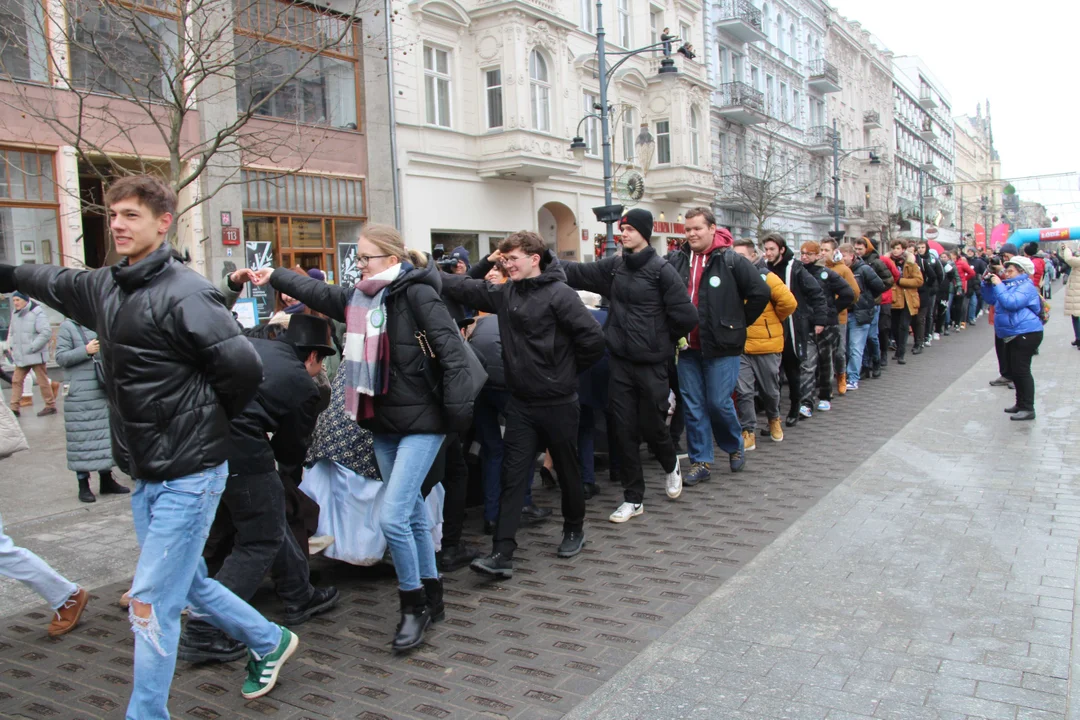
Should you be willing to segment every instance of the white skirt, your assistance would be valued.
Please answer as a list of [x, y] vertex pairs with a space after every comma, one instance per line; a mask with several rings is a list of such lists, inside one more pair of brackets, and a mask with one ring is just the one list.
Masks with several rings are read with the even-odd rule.
[[[334, 543], [322, 553], [327, 557], [355, 565], [370, 566], [383, 560], [387, 547], [387, 543], [379, 525], [379, 516], [386, 485], [380, 480], [373, 480], [357, 474], [335, 462], [323, 458], [310, 468], [305, 468], [300, 489], [321, 507], [317, 534], [334, 536]], [[437, 550], [441, 547], [444, 490], [440, 483], [429, 494], [426, 500], [433, 541]]]

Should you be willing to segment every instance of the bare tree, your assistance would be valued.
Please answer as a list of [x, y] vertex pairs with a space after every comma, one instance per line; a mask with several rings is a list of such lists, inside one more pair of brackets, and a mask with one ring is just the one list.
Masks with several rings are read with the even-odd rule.
[[[329, 127], [356, 128], [358, 82], [351, 57], [359, 57], [362, 40], [359, 18], [382, 5], [376, 0], [343, 0], [332, 13], [314, 10], [311, 5], [290, 0], [71, 0], [59, 3], [30, 0], [7, 0], [0, 14], [0, 79], [36, 80], [40, 83], [0, 82], [0, 102], [25, 115], [31, 141], [40, 129], [75, 149], [81, 172], [93, 172], [105, 183], [118, 176], [150, 172], [161, 175], [183, 197], [178, 218], [228, 185], [242, 183], [240, 165], [268, 165], [301, 168], [325, 137]], [[210, 166], [227, 168], [200, 188]], [[272, 117], [276, 122], [258, 122], [259, 116]]]
[[756, 223], [756, 234], [760, 236], [769, 220], [782, 212], [801, 208], [805, 203], [805, 198], [820, 182], [819, 173], [802, 151], [783, 141], [779, 125], [770, 123], [745, 136], [748, 144], [745, 148], [749, 155], [741, 158], [739, 152], [720, 168], [719, 192], [724, 203], [750, 215]]

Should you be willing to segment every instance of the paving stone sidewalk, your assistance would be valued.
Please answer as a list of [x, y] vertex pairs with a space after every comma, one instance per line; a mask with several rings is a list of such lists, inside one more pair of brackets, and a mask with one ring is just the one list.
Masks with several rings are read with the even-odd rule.
[[[296, 660], [286, 667], [279, 687], [268, 697], [247, 704], [239, 697], [242, 663], [210, 668], [179, 666], [170, 705], [175, 717], [213, 718], [521, 718], [560, 718], [597, 692], [651, 646], [748, 563], [955, 381], [990, 347], [990, 329], [985, 323], [938, 344], [902, 368], [893, 364], [882, 379], [865, 381], [860, 389], [836, 400], [834, 410], [802, 423], [779, 445], [763, 437], [745, 472], [733, 477], [720, 467], [711, 482], [687, 490], [678, 502], [664, 499], [662, 471], [648, 462], [646, 514], [620, 527], [605, 521], [622, 497], [601, 475], [602, 493], [590, 502], [586, 525], [589, 542], [583, 554], [566, 562], [555, 558], [560, 522], [552, 522], [523, 531], [518, 572], [512, 581], [492, 584], [464, 570], [447, 577], [448, 617], [413, 655], [395, 659], [387, 651], [396, 611], [395, 585], [388, 574], [322, 561], [312, 563], [321, 583], [334, 582], [344, 592], [341, 606], [297, 629], [304, 641]], [[96, 585], [85, 623], [71, 635], [54, 641], [44, 638], [45, 609], [39, 604], [0, 621], [0, 717], [57, 718], [120, 718], [130, 689], [132, 639], [126, 615], [113, 604], [128, 582], [104, 578]], [[88, 560], [110, 551], [94, 534], [59, 541], [27, 521], [6, 529], [49, 560], [59, 552], [58, 541]], [[263, 593], [255, 603], [273, 617], [281, 612], [273, 593]], [[557, 494], [538, 489], [538, 503], [558, 507]], [[469, 527], [475, 544], [487, 546], [474, 514]], [[92, 518], [111, 507], [88, 510]], [[63, 516], [47, 520], [62, 528]], [[976, 427], [974, 442], [986, 443]], [[36, 531], [21, 537], [23, 527]]]
[[[856, 718], [1042, 720], [1078, 717], [1069, 692], [1076, 670], [1077, 553], [1080, 536], [1080, 443], [1080, 405], [1076, 379], [1077, 351], [1068, 345], [1072, 331], [1055, 316], [1034, 364], [1039, 418], [1033, 423], [1011, 423], [1001, 409], [1012, 404], [1012, 392], [986, 385], [998, 373], [991, 351], [766, 550], [566, 717], [570, 720], [698, 718], [783, 718], [849, 720]], [[896, 393], [881, 408], [896, 411], [907, 399]]]

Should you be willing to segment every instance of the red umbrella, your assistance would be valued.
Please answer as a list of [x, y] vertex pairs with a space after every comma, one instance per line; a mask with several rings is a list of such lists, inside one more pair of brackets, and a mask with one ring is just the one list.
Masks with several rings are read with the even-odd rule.
[[940, 254], [945, 252], [944, 248], [938, 241], [934, 240], [928, 240], [927, 242], [928, 248], [935, 250]]

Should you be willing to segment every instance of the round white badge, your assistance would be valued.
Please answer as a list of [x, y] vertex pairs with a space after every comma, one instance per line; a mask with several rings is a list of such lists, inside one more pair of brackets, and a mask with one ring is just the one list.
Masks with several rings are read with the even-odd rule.
[[826, 271], [822, 271], [820, 275], [821, 280], [825, 280], [829, 277]]
[[718, 276], [713, 276], [709, 278], [709, 283], [712, 288], [717, 288], [720, 284], [720, 280]]

